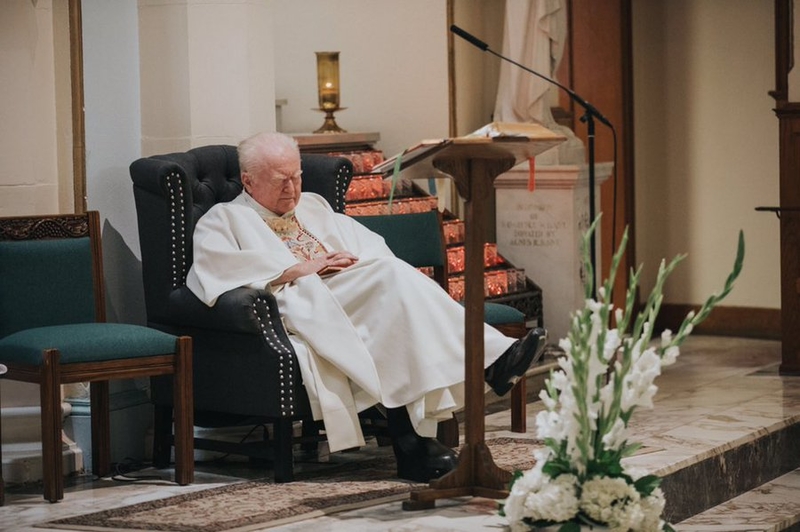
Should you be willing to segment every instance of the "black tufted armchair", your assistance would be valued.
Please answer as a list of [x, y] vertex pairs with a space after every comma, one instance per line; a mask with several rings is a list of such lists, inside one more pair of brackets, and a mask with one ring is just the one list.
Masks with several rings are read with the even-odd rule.
[[[132, 163], [130, 168], [138, 220], [147, 321], [149, 326], [169, 333], [192, 336], [194, 340], [194, 389], [195, 425], [203, 427], [272, 424], [272, 442], [257, 446], [195, 438], [195, 448], [242, 454], [274, 461], [276, 482], [293, 480], [292, 446], [294, 421], [310, 420], [310, 409], [293, 348], [283, 327], [275, 300], [269, 292], [245, 288], [235, 289], [221, 296], [213, 308], [206, 307], [185, 285], [185, 278], [192, 261], [192, 237], [196, 221], [216, 203], [230, 201], [242, 191], [236, 148], [227, 144], [194, 148], [186, 152], [141, 158]], [[339, 213], [344, 211], [346, 191], [352, 176], [352, 164], [346, 159], [320, 155], [302, 154], [303, 190], [322, 194]], [[159, 466], [169, 462], [172, 439], [170, 422], [172, 403], [171, 383], [167, 380], [153, 379], [152, 396], [155, 407], [154, 460]]]

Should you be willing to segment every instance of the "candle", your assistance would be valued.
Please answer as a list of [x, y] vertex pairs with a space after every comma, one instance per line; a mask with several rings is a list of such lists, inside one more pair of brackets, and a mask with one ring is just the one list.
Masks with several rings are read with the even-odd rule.
[[319, 97], [319, 105], [322, 110], [334, 110], [339, 108], [339, 64], [338, 60], [339, 52], [316, 52], [317, 58], [318, 89]]

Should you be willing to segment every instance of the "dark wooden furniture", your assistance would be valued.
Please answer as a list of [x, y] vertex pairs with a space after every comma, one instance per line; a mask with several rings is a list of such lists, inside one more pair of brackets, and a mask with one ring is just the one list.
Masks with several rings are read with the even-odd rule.
[[498, 499], [507, 496], [507, 486], [512, 473], [497, 467], [485, 442], [483, 343], [484, 290], [483, 284], [485, 229], [487, 218], [488, 201], [494, 178], [511, 168], [521, 160], [534, 156], [562, 142], [565, 138], [541, 127], [527, 136], [510, 136], [467, 138], [455, 138], [429, 158], [433, 167], [454, 179], [459, 193], [465, 201], [465, 306], [466, 310], [465, 327], [466, 346], [465, 361], [465, 443], [459, 455], [459, 466], [448, 474], [430, 482], [430, 488], [413, 492], [402, 507], [409, 510], [432, 508], [437, 499], [464, 496], [478, 496]]
[[[193, 233], [197, 221], [215, 204], [232, 200], [242, 191], [236, 145], [210, 145], [175, 153], [150, 156], [135, 160], [130, 167], [138, 221], [146, 309], [148, 325], [171, 334], [187, 334], [194, 339], [194, 390], [195, 424], [199, 427], [253, 427], [264, 423], [272, 429], [261, 441], [239, 443], [208, 437], [195, 439], [195, 448], [240, 455], [272, 463], [276, 482], [288, 482], [294, 479], [293, 445], [299, 442], [293, 432], [295, 423], [302, 423], [305, 447], [315, 447], [318, 436], [293, 346], [283, 325], [275, 297], [270, 291], [247, 288], [232, 289], [221, 296], [213, 308], [206, 306], [186, 287], [185, 280], [193, 259]], [[347, 159], [302, 153], [303, 191], [321, 194], [337, 212], [344, 212], [346, 191], [352, 176], [352, 165]], [[152, 384], [152, 398], [156, 406], [156, 423], [154, 437], [154, 463], [161, 464], [169, 459], [171, 440], [169, 414], [172, 407], [171, 383], [155, 378]]]
[[192, 483], [194, 474], [192, 424], [192, 339], [185, 336], [178, 337], [143, 326], [106, 322], [99, 214], [95, 210], [84, 214], [0, 218], [0, 360], [8, 369], [4, 378], [38, 384], [40, 388], [44, 498], [54, 503], [63, 498], [61, 384], [90, 382], [93, 473], [101, 477], [110, 473], [109, 380], [171, 375], [174, 386], [176, 459], [174, 480], [181, 485]]

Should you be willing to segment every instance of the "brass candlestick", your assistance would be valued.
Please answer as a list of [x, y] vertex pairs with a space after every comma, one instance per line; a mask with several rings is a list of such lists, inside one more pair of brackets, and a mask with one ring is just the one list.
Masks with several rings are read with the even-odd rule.
[[343, 133], [347, 132], [335, 123], [334, 112], [345, 109], [339, 106], [340, 100], [339, 69], [339, 52], [315, 52], [317, 57], [318, 88], [319, 102], [319, 110], [325, 113], [325, 118], [322, 126], [313, 133]]

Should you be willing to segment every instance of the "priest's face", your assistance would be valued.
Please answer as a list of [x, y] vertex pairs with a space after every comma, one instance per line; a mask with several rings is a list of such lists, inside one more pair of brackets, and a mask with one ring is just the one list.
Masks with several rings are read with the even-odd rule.
[[301, 192], [302, 174], [299, 156], [295, 153], [286, 153], [281, 156], [272, 160], [269, 164], [257, 167], [253, 172], [245, 172], [242, 176], [242, 181], [246, 191], [261, 205], [277, 215], [282, 215], [294, 209], [299, 201]]

